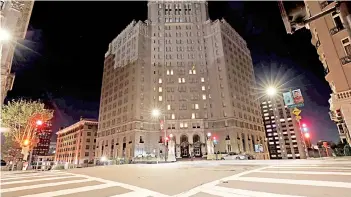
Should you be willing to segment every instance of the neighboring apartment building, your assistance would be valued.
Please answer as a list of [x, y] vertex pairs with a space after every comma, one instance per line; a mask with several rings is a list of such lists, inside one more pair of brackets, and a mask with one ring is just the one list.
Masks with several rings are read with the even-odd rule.
[[262, 115], [265, 127], [268, 146], [270, 157], [272, 159], [306, 159], [306, 149], [303, 137], [298, 123], [292, 115], [291, 110], [285, 106], [282, 98], [262, 98], [261, 101], [261, 105]]
[[49, 148], [51, 140], [52, 132], [52, 125], [51, 121], [48, 121], [38, 128], [38, 135], [39, 141], [36, 146], [36, 147], [33, 148], [33, 152], [32, 155], [35, 156], [47, 156], [49, 153]]
[[97, 131], [98, 123], [96, 120], [86, 119], [81, 119], [80, 121], [68, 127], [60, 129], [57, 133], [57, 144], [55, 158], [55, 162], [66, 162], [77, 165], [81, 164], [85, 164], [94, 160], [95, 154], [95, 148]]
[[[268, 158], [267, 147], [264, 142], [265, 136], [259, 104], [254, 96], [256, 82], [250, 52], [241, 36], [224, 20], [211, 21], [208, 14], [207, 1], [148, 1], [148, 19], [144, 22], [133, 22], [113, 40], [105, 57], [99, 119], [99, 127], [96, 154], [97, 158], [104, 156], [111, 158], [123, 157], [132, 158], [138, 155], [145, 155], [163, 150], [164, 135], [160, 131], [160, 122], [151, 116], [152, 109], [159, 108], [162, 114], [160, 119], [165, 118], [165, 128], [168, 134], [172, 134], [176, 143], [175, 152], [177, 158], [188, 157], [193, 152], [200, 157], [206, 153], [206, 135], [209, 131], [220, 142], [215, 146], [215, 151], [225, 152], [248, 153], [253, 154], [258, 158]], [[261, 153], [254, 153], [254, 144], [263, 144], [265, 152]]]
[[56, 153], [57, 142], [55, 141], [51, 141], [49, 147], [49, 155], [52, 155]]
[[[337, 125], [341, 140], [345, 142], [351, 143], [350, 135], [351, 121], [351, 39], [347, 31], [344, 27], [342, 19], [339, 13], [334, 12], [309, 24], [309, 27], [312, 34], [312, 43], [316, 48], [324, 67], [325, 73], [326, 74], [325, 78], [328, 82], [332, 91], [331, 98], [329, 99], [330, 107], [330, 114], [331, 118]], [[328, 9], [335, 4], [335, 2], [327, 1], [305, 1], [307, 8], [311, 15], [315, 15], [323, 11]]]
[[0, 49], [1, 81], [1, 89], [0, 102], [2, 106], [2, 102], [3, 103], [8, 91], [12, 89], [13, 84], [15, 76], [15, 74], [11, 72], [12, 63], [17, 40], [24, 39], [26, 34], [28, 25], [33, 7], [35, 1], [28, 0], [24, 1], [8, 0], [0, 0], [0, 13], [1, 17], [0, 22], [0, 28], [3, 30], [8, 32], [11, 36], [10, 40], [0, 42]]

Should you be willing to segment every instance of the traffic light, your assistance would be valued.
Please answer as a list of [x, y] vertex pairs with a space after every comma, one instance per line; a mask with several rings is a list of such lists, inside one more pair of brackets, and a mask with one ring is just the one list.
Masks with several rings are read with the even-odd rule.
[[305, 25], [304, 21], [309, 18], [309, 13], [306, 8], [304, 1], [278, 1], [278, 5], [280, 10], [281, 16], [283, 20], [286, 30], [287, 34], [292, 34], [299, 29], [303, 28]]
[[25, 146], [28, 146], [30, 142], [28, 139], [25, 139], [23, 142], [24, 147]]
[[37, 120], [36, 123], [37, 126], [39, 126], [43, 125], [43, 121], [41, 120]]

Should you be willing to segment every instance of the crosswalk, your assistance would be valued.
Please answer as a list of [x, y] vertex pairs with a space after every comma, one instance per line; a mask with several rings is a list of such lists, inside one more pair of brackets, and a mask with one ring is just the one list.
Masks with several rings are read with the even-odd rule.
[[110, 197], [166, 197], [166, 195], [153, 191], [122, 183], [84, 175], [57, 171], [53, 171], [49, 172], [16, 173], [1, 173], [1, 190], [0, 192], [2, 197], [52, 197], [56, 196], [65, 197], [93, 196]]
[[284, 165], [276, 165], [263, 167], [233, 175], [225, 178], [207, 183], [183, 193], [173, 196], [176, 197], [216, 197], [220, 196], [225, 197], [324, 197], [331, 196], [346, 197], [350, 197], [351, 191], [351, 164], [343, 163], [335, 163], [331, 164], [304, 165], [302, 164]]

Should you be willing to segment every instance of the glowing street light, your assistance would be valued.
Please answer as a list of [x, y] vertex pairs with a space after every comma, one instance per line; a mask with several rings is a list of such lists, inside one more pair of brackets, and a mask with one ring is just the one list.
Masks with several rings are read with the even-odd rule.
[[11, 39], [11, 35], [8, 31], [4, 29], [0, 29], [0, 41], [7, 41]]
[[309, 133], [306, 133], [304, 134], [305, 138], [308, 138], [306, 139], [310, 138], [310, 134]]
[[102, 156], [101, 159], [102, 162], [107, 161], [107, 158], [104, 156]]
[[208, 135], [206, 136], [211, 137], [212, 134], [210, 132], [206, 134]]
[[151, 113], [152, 116], [154, 117], [158, 117], [162, 114], [161, 113], [159, 109], [153, 109]]
[[277, 91], [278, 90], [274, 87], [271, 86], [266, 89], [266, 93], [268, 96], [272, 96], [276, 95]]

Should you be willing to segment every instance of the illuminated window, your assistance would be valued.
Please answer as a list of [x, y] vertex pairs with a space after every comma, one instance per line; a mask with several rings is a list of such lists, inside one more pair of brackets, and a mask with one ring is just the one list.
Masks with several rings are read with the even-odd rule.
[[202, 96], [203, 100], [206, 100], [206, 95], [204, 93]]
[[194, 119], [195, 119], [195, 113], [192, 113], [192, 114], [191, 118]]
[[162, 92], [162, 87], [159, 87], [159, 92]]
[[199, 104], [195, 104], [195, 109], [199, 109]]
[[182, 83], [185, 83], [185, 78], [182, 78]]
[[171, 69], [170, 74], [173, 75], [173, 70], [172, 71]]
[[181, 83], [181, 78], [178, 78], [178, 82]]
[[205, 86], [202, 86], [202, 91], [205, 91]]
[[162, 79], [160, 77], [159, 79], [159, 83], [161, 84], [162, 83]]
[[175, 119], [175, 114], [172, 114], [171, 117], [173, 119]]
[[159, 101], [162, 101], [162, 96], [159, 96]]
[[170, 73], [168, 69], [167, 71], [167, 75], [171, 74]]
[[171, 105], [167, 105], [167, 110], [170, 110], [171, 109]]
[[204, 82], [205, 81], [203, 77], [201, 78], [201, 82]]

